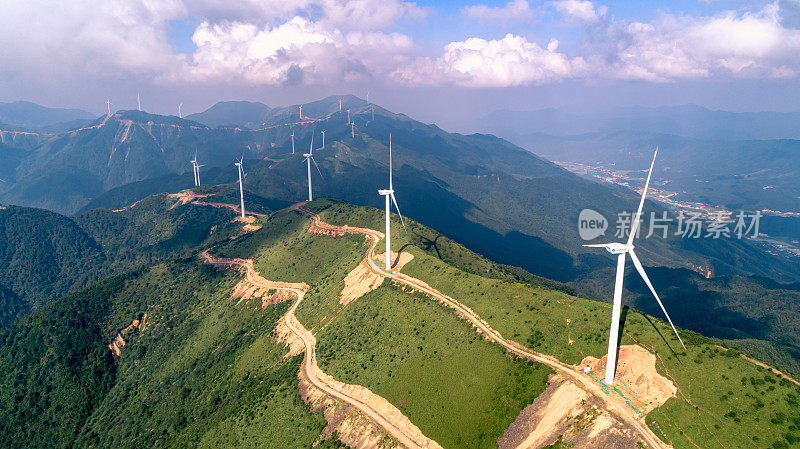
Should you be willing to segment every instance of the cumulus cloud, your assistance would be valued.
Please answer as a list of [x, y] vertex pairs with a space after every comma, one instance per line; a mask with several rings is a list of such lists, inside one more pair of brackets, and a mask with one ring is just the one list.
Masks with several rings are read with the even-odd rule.
[[260, 26], [272, 24], [278, 20], [287, 20], [298, 16], [333, 27], [349, 29], [380, 29], [393, 24], [404, 17], [421, 18], [429, 13], [428, 9], [420, 7], [415, 3], [401, 0], [222, 0], [185, 0], [187, 7], [194, 14], [211, 22], [226, 21], [252, 23]]
[[10, 76], [51, 77], [55, 71], [59, 77], [154, 73], [167, 70], [177, 61], [167, 41], [166, 24], [171, 20], [182, 17], [186, 11], [181, 0], [146, 1], [140, 0], [73, 0], [69, 2], [57, 2], [50, 0], [4, 0], [0, 17], [0, 45], [4, 49], [0, 72]]
[[486, 22], [504, 22], [512, 20], [524, 20], [530, 18], [532, 13], [529, 3], [525, 0], [512, 0], [505, 5], [498, 7], [490, 7], [482, 4], [478, 5], [463, 7], [462, 13], [475, 20]]
[[398, 70], [395, 74], [396, 78], [410, 84], [453, 83], [461, 86], [478, 87], [500, 87], [539, 84], [572, 76], [580, 71], [583, 63], [580, 58], [571, 60], [557, 51], [559, 42], [552, 39], [545, 49], [523, 37], [508, 34], [504, 38], [497, 40], [486, 40], [478, 38], [471, 38], [464, 41], [453, 42], [445, 46], [443, 55], [437, 58], [420, 58], [410, 68]]
[[683, 78], [711, 76], [717, 74], [765, 77], [786, 77], [795, 72], [800, 64], [800, 30], [783, 27], [777, 4], [772, 4], [757, 12], [738, 13], [729, 11], [715, 16], [698, 18], [664, 15], [653, 23], [611, 24], [620, 32], [615, 40], [616, 50], [611, 65], [617, 77], [661, 81]]
[[596, 11], [594, 2], [587, 0], [558, 0], [553, 2], [554, 7], [563, 15], [570, 20], [574, 21], [589, 22], [594, 22], [607, 13], [607, 7], [603, 6], [598, 7]]
[[[523, 35], [509, 34], [498, 40], [476, 36], [452, 42], [426, 57], [410, 36], [385, 30], [404, 18], [423, 18], [429, 11], [405, 0], [135, 0], [5, 0], [0, 18], [0, 45], [4, 49], [0, 75], [5, 80], [96, 79], [100, 77], [139, 77], [160, 82], [239, 83], [262, 85], [334, 84], [361, 79], [417, 85], [448, 84], [475, 87], [497, 87], [544, 84], [570, 78], [591, 79], [607, 78], [661, 82], [690, 78], [721, 76], [772, 78], [796, 77], [800, 71], [800, 30], [784, 17], [788, 3], [770, 3], [760, 9], [721, 12], [710, 17], [663, 13], [649, 22], [616, 20], [605, 6], [586, 0], [554, 0], [549, 4], [565, 23], [578, 26], [585, 39], [564, 53], [555, 38], [540, 44]], [[503, 6], [474, 5], [464, 8], [461, 13], [474, 19], [499, 22], [524, 17], [532, 11], [527, 0], [511, 0]], [[170, 46], [168, 36], [170, 22], [189, 16], [203, 20], [191, 36], [197, 50], [181, 55]]]
[[287, 22], [273, 28], [260, 28], [255, 25], [237, 22], [221, 24], [202, 23], [192, 37], [198, 48], [193, 54], [187, 69], [192, 80], [207, 82], [221, 82], [235, 80], [242, 80], [252, 84], [274, 85], [308, 83], [313, 84], [337, 83], [343, 80], [366, 79], [382, 72], [389, 64], [398, 63], [415, 49], [411, 39], [404, 35], [396, 33], [386, 34], [380, 32], [355, 30], [347, 32], [330, 28], [302, 17], [295, 17]]

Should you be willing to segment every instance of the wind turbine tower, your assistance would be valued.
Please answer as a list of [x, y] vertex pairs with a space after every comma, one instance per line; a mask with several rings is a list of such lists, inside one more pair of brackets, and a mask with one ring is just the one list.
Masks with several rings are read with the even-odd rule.
[[178, 114], [179, 118], [182, 118], [182, 113], [181, 109], [182, 107], [182, 103], [179, 103], [178, 108]]
[[350, 122], [351, 126], [351, 137], [354, 138], [354, 123], [352, 122]]
[[243, 194], [243, 154], [241, 160], [235, 163], [238, 169], [240, 193], [241, 217], [245, 219], [245, 212]]
[[322, 136], [322, 144], [321, 149], [324, 149], [325, 147], [325, 136], [326, 130], [324, 130], [321, 132]]
[[140, 111], [141, 111], [141, 105], [140, 96], [137, 92], [137, 110]]
[[348, 109], [347, 112], [347, 124], [350, 124], [351, 122], [350, 113], [350, 109]]
[[390, 271], [392, 267], [391, 258], [391, 227], [390, 223], [391, 203], [393, 203], [398, 214], [400, 216], [403, 227], [405, 229], [404, 221], [398, 207], [394, 193], [392, 179], [392, 154], [391, 133], [389, 139], [389, 188], [379, 190], [378, 193], [385, 197], [385, 238], [386, 244], [385, 267], [386, 271]]
[[633, 264], [655, 298], [684, 349], [685, 346], [673, 323], [634, 251], [633, 241], [638, 229], [642, 211], [652, 173], [655, 160], [659, 149], [656, 148], [650, 167], [637, 212], [631, 225], [630, 234], [626, 243], [615, 242], [606, 244], [591, 244], [582, 246], [604, 248], [610, 253], [617, 256], [617, 264], [612, 313], [606, 369], [604, 381], [608, 385], [613, 384], [616, 370], [619, 330], [619, 324], [621, 312], [621, 300], [622, 296], [626, 254], [630, 255]]
[[339, 99], [339, 113], [343, 112], [342, 111], [342, 101], [343, 100]]
[[191, 163], [193, 168], [194, 182], [195, 187], [199, 187], [199, 171], [197, 163], [197, 152], [195, 152], [195, 156], [194, 157], [190, 162]]
[[302, 105], [303, 104], [299, 105], [299, 112], [300, 120], [302, 120]]
[[294, 137], [295, 135], [293, 129], [292, 132], [290, 136], [291, 138], [292, 150], [292, 154], [295, 154], [295, 148]]
[[321, 172], [316, 162], [313, 158], [313, 139], [314, 135], [312, 130], [312, 136], [310, 148], [309, 153], [303, 154], [304, 159], [307, 163], [307, 169], [308, 191], [308, 200], [309, 202], [313, 201], [313, 196], [311, 174], [311, 163], [313, 162], [315, 166], [322, 177]]
[[112, 114], [111, 113], [110, 108], [110, 99], [107, 99], [107, 105], [108, 115]]

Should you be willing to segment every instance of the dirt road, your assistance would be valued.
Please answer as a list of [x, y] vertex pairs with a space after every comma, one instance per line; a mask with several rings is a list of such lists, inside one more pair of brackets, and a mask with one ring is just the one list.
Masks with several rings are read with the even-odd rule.
[[[422, 281], [399, 272], [387, 272], [373, 262], [368, 264], [375, 273], [392, 279], [428, 295], [434, 299], [456, 310], [460, 316], [469, 321], [483, 334], [493, 341], [501, 345], [511, 352], [521, 357], [537, 361], [547, 365], [566, 376], [582, 389], [602, 400], [608, 411], [636, 430], [651, 448], [670, 448], [671, 446], [660, 440], [645, 423], [637, 418], [626, 405], [606, 394], [598, 384], [574, 367], [564, 363], [551, 356], [538, 353], [516, 342], [506, 339], [477, 314], [463, 304], [431, 287]], [[296, 211], [309, 217], [312, 222], [309, 232], [314, 232], [314, 226], [329, 233], [360, 233], [366, 236], [372, 243], [365, 257], [371, 262], [374, 257], [374, 250], [378, 241], [383, 238], [383, 234], [375, 230], [345, 226], [336, 226], [322, 221], [318, 215], [299, 206]]]
[[[376, 409], [373, 405], [353, 395], [348, 394], [343, 390], [352, 390], [344, 384], [323, 379], [317, 374], [322, 372], [317, 363], [316, 354], [316, 341], [312, 333], [297, 320], [295, 312], [309, 287], [307, 284], [269, 281], [263, 278], [253, 267], [252, 259], [233, 259], [217, 258], [210, 255], [207, 250], [200, 255], [204, 262], [211, 265], [224, 268], [238, 268], [243, 270], [248, 281], [259, 287], [284, 291], [288, 291], [296, 295], [297, 299], [282, 319], [287, 327], [302, 341], [305, 349], [304, 363], [302, 369], [305, 376], [313, 385], [332, 397], [352, 405], [368, 416], [404, 446], [412, 449], [441, 448], [438, 444], [426, 437], [404, 416], [398, 411], [394, 413]], [[370, 247], [369, 252], [374, 249], [374, 244]]]

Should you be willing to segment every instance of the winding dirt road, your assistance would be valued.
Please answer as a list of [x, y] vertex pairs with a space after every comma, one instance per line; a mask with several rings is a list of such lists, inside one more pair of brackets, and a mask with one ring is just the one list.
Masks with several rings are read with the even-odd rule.
[[[669, 445], [660, 440], [644, 422], [636, 417], [623, 401], [608, 394], [596, 383], [573, 366], [562, 362], [554, 357], [538, 353], [512, 340], [506, 339], [477, 314], [465, 305], [431, 287], [422, 281], [399, 272], [387, 272], [375, 263], [375, 248], [384, 235], [380, 232], [372, 229], [333, 225], [325, 222], [316, 214], [297, 205], [287, 211], [303, 214], [311, 220], [308, 232], [335, 236], [352, 233], [364, 235], [370, 244], [365, 254], [366, 263], [374, 273], [408, 286], [455, 310], [459, 316], [469, 321], [479, 332], [517, 356], [546, 364], [572, 381], [575, 385], [600, 399], [608, 411], [635, 430], [650, 447], [660, 449], [670, 449]], [[304, 372], [312, 384], [332, 397], [350, 404], [362, 411], [406, 447], [413, 448], [439, 447], [436, 443], [424, 436], [418, 430], [410, 432], [404, 422], [398, 422], [397, 416], [380, 412], [365, 402], [343, 391], [340, 382], [322, 379], [316, 373], [321, 372], [317, 364], [315, 348], [316, 341], [313, 335], [296, 319], [295, 312], [309, 287], [304, 284], [267, 281], [255, 271], [251, 260], [214, 258], [207, 251], [200, 255], [206, 263], [222, 267], [243, 269], [248, 281], [259, 287], [290, 291], [298, 298], [282, 319], [291, 332], [301, 339], [305, 348]], [[401, 414], [404, 421], [408, 419]]]
[[[399, 272], [388, 272], [374, 263], [369, 263], [371, 270], [377, 274], [390, 278], [425, 294], [453, 309], [462, 317], [472, 323], [478, 331], [518, 356], [545, 364], [565, 375], [581, 388], [602, 400], [609, 412], [633, 428], [653, 448], [667, 449], [671, 447], [658, 438], [646, 424], [635, 416], [624, 402], [605, 393], [600, 386], [573, 366], [562, 362], [554, 357], [538, 353], [512, 340], [506, 339], [477, 314], [465, 305], [431, 287], [423, 281]], [[374, 260], [374, 250], [378, 241], [383, 238], [383, 234], [375, 230], [332, 225], [321, 220], [318, 215], [301, 207], [296, 207], [297, 211], [309, 217], [312, 222], [309, 232], [313, 232], [315, 227], [326, 232], [357, 233], [365, 235], [372, 243], [365, 256], [369, 262]]]
[[[265, 279], [254, 269], [252, 260], [217, 258], [204, 251], [200, 256], [203, 261], [210, 265], [223, 268], [236, 268], [244, 271], [247, 280], [254, 285], [264, 288], [292, 292], [297, 298], [282, 320], [289, 330], [302, 341], [305, 351], [304, 363], [302, 369], [303, 373], [310, 383], [331, 397], [352, 405], [368, 416], [394, 438], [406, 447], [414, 449], [441, 448], [438, 444], [423, 435], [419, 429], [398, 410], [395, 412], [377, 409], [354, 394], [347, 394], [352, 390], [351, 386], [334, 380], [329, 376], [318, 376], [322, 372], [318, 365], [316, 355], [316, 340], [312, 333], [297, 320], [295, 312], [309, 287], [307, 284], [270, 281]], [[374, 243], [367, 252], [372, 252]]]

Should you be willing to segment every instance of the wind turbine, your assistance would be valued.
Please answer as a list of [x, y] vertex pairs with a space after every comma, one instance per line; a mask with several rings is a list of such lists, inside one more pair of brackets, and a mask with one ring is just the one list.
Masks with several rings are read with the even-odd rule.
[[182, 114], [181, 110], [182, 106], [182, 103], [179, 103], [178, 108], [178, 112], [179, 118], [182, 118]]
[[326, 130], [324, 130], [321, 132], [322, 136], [322, 144], [321, 149], [324, 149], [325, 147], [325, 136]]
[[342, 101], [343, 100], [339, 99], [339, 113], [343, 112], [342, 111]]
[[295, 148], [294, 137], [295, 135], [293, 129], [291, 135], [292, 153], [293, 154], [295, 154]]
[[302, 120], [302, 105], [303, 104], [299, 105], [299, 110], [300, 120]]
[[354, 122], [350, 122], [351, 126], [351, 137], [354, 138]]
[[312, 161], [320, 174], [322, 176], [321, 172], [316, 162], [313, 158], [313, 140], [314, 134], [312, 130], [312, 136], [310, 148], [309, 153], [303, 155], [304, 159], [307, 163], [308, 189], [308, 200], [310, 203], [313, 199], [312, 185], [311, 176], [311, 163]]
[[394, 193], [392, 179], [392, 152], [391, 133], [389, 136], [389, 188], [379, 190], [378, 193], [385, 197], [385, 230], [386, 254], [385, 267], [387, 271], [390, 271], [392, 266], [391, 259], [391, 238], [390, 215], [391, 207], [390, 200], [394, 205], [405, 229], [404, 221], [400, 212]]
[[348, 117], [347, 120], [347, 124], [350, 124], [351, 122], [350, 113], [350, 109], [348, 109], [347, 112], [348, 115], [346, 116]]
[[684, 344], [673, 323], [634, 251], [633, 239], [636, 235], [654, 164], [658, 151], [657, 147], [652, 160], [637, 212], [631, 225], [631, 230], [627, 243], [616, 242], [604, 244], [591, 244], [582, 246], [605, 248], [608, 252], [617, 256], [617, 263], [612, 313], [608, 351], [605, 375], [605, 383], [609, 385], [613, 384], [616, 368], [619, 331], [619, 325], [621, 310], [621, 304], [626, 254], [629, 254], [635, 267], [655, 298], [684, 349], [686, 349]]
[[111, 113], [110, 108], [110, 99], [107, 99], [107, 105], [108, 115], [112, 114]]
[[245, 218], [245, 213], [243, 193], [243, 183], [242, 185], [243, 177], [243, 154], [241, 160], [235, 163], [238, 169], [239, 182], [240, 192], [241, 210], [241, 214], [242, 218]]
[[189, 162], [191, 163], [193, 167], [194, 181], [195, 187], [199, 187], [199, 171], [197, 163], [197, 152], [196, 150], [194, 158]]
[[138, 111], [141, 111], [141, 105], [140, 96], [137, 92], [137, 107]]

